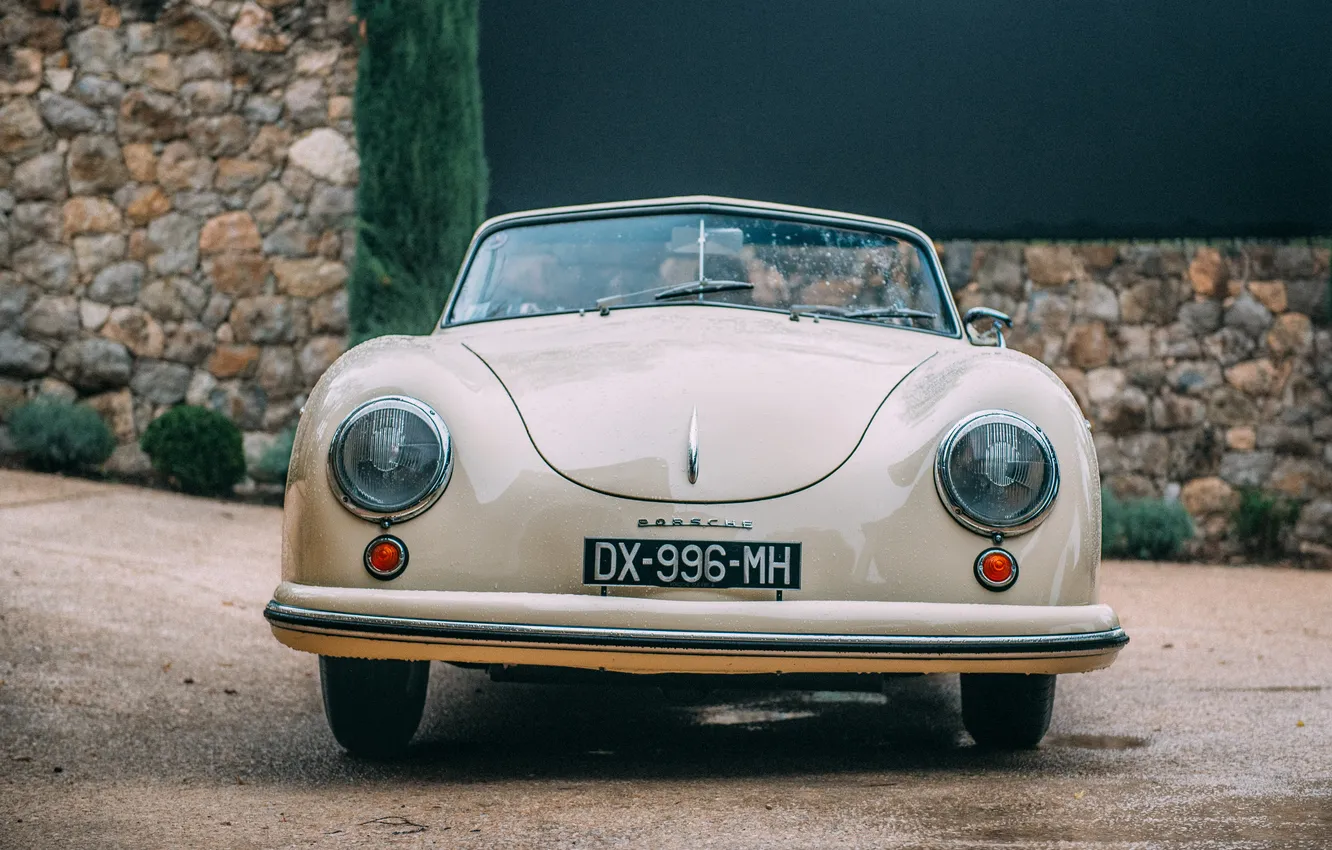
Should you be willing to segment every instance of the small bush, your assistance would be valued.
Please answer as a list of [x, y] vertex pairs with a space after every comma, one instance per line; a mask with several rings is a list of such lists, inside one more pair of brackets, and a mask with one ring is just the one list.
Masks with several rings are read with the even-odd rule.
[[141, 446], [151, 459], [154, 468], [186, 492], [198, 495], [221, 496], [229, 494], [233, 486], [244, 478], [245, 464], [241, 433], [235, 424], [219, 413], [201, 407], [185, 405], [176, 407], [152, 422], [141, 439]]
[[1177, 502], [1154, 499], [1119, 500], [1107, 489], [1102, 492], [1102, 551], [1105, 556], [1149, 560], [1165, 560], [1178, 556], [1185, 542], [1194, 534], [1193, 523], [1187, 511]]
[[15, 444], [32, 468], [43, 471], [76, 472], [103, 464], [115, 449], [115, 440], [110, 430], [95, 410], [86, 406], [51, 397], [42, 396], [14, 410], [10, 418], [10, 431]]
[[275, 441], [249, 470], [251, 477], [256, 481], [264, 483], [285, 483], [288, 473], [290, 458], [294, 443], [294, 429], [287, 429], [278, 435]]
[[1240, 503], [1234, 517], [1234, 529], [1242, 548], [1251, 556], [1261, 559], [1273, 559], [1283, 554], [1285, 532], [1297, 523], [1302, 504], [1297, 500], [1283, 496], [1269, 495], [1257, 489], [1247, 488], [1241, 491]]

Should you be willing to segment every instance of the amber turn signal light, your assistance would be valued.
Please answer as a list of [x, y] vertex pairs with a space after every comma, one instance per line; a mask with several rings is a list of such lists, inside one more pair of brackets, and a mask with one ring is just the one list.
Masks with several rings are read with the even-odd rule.
[[364, 564], [368, 572], [377, 579], [386, 580], [395, 578], [405, 569], [408, 559], [408, 554], [405, 544], [399, 539], [390, 535], [384, 535], [371, 540], [364, 553]]
[[996, 591], [1006, 590], [1017, 580], [1018, 566], [1014, 557], [1004, 549], [992, 548], [984, 551], [979, 555], [975, 563], [975, 574], [978, 581], [989, 590]]

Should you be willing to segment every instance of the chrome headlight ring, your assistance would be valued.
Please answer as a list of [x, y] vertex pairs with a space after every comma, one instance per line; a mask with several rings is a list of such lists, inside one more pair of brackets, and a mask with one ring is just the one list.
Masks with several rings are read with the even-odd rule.
[[[454, 456], [451, 434], [446, 424], [434, 409], [417, 399], [399, 395], [388, 395], [374, 398], [359, 405], [346, 416], [335, 431], [328, 450], [327, 473], [330, 487], [344, 508], [362, 519], [381, 524], [399, 523], [414, 518], [432, 506], [444, 492], [451, 478]], [[421, 420], [432, 430], [438, 445], [439, 457], [437, 467], [424, 486], [410, 499], [375, 507], [355, 498], [356, 489], [339, 459], [353, 426], [369, 415], [385, 409], [400, 410]]]
[[[966, 416], [952, 427], [940, 442], [936, 457], [934, 476], [938, 495], [952, 517], [968, 530], [987, 536], [1012, 536], [1030, 531], [1044, 520], [1052, 508], [1059, 489], [1059, 468], [1053, 445], [1044, 431], [1029, 420], [1011, 411], [999, 409], [988, 409]], [[1044, 460], [1047, 472], [1032, 502], [1015, 517], [1005, 520], [982, 516], [963, 499], [949, 469], [949, 463], [960, 442], [977, 428], [992, 424], [1013, 426], [1032, 440]]]

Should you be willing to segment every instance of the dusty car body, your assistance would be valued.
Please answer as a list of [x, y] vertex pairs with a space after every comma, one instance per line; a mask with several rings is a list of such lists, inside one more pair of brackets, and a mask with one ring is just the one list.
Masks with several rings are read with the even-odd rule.
[[419, 719], [429, 660], [484, 666], [497, 675], [578, 670], [732, 683], [759, 676], [801, 686], [802, 676], [962, 673], [966, 726], [983, 745], [1033, 746], [1048, 727], [1055, 675], [1107, 667], [1127, 640], [1112, 609], [1097, 600], [1100, 535], [1099, 477], [1089, 427], [1067, 389], [1042, 363], [1002, 346], [1001, 328], [985, 339], [957, 314], [929, 239], [905, 224], [838, 213], [704, 196], [540, 211], [493, 218], [478, 230], [438, 330], [426, 337], [382, 337], [351, 349], [330, 368], [308, 399], [298, 428], [286, 493], [282, 578], [265, 613], [281, 643], [321, 656], [329, 723], [352, 752], [387, 754], [405, 747]]

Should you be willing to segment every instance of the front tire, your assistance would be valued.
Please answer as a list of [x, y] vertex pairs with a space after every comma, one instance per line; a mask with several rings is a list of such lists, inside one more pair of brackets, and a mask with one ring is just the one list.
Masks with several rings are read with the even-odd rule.
[[960, 676], [964, 726], [980, 747], [992, 749], [1031, 749], [1036, 747], [1044, 737], [1050, 725], [1055, 692], [1056, 676], [1044, 674], [964, 674]]
[[393, 758], [405, 751], [419, 724], [423, 712], [429, 676], [429, 661], [376, 660], [320, 656], [321, 682], [326, 719], [335, 739], [350, 755], [373, 759]]

